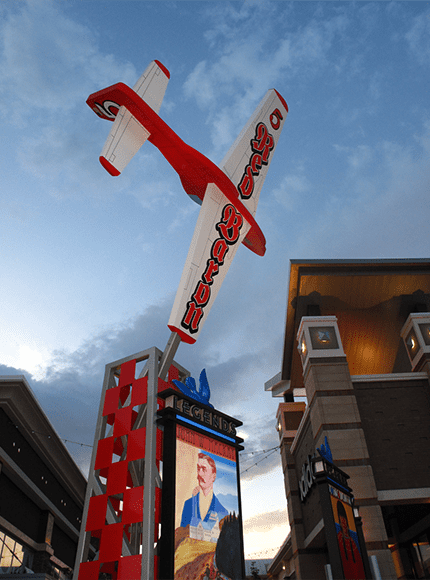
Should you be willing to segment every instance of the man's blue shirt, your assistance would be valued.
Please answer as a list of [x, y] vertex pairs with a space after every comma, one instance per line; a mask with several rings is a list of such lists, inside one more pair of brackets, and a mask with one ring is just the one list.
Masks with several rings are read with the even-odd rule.
[[195, 520], [199, 521], [208, 522], [212, 511], [217, 513], [219, 521], [228, 514], [228, 512], [216, 497], [214, 493], [212, 499], [212, 500], [206, 515], [204, 519], [202, 520], [199, 507], [199, 501], [200, 491], [198, 494], [185, 501], [182, 514], [181, 527], [185, 527], [190, 524], [193, 518], [193, 525], [196, 524]]

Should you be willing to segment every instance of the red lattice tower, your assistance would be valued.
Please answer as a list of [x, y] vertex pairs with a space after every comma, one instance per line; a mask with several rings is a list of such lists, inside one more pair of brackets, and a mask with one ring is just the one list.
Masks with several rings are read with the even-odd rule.
[[[156, 546], [159, 539], [162, 489], [160, 466], [163, 456], [163, 431], [156, 424], [157, 410], [164, 408], [164, 400], [158, 397], [159, 393], [168, 388], [177, 388], [170, 382], [174, 379], [182, 380], [190, 374], [174, 362], [169, 366], [167, 382], [160, 378], [163, 353], [155, 347], [137, 355], [107, 365], [100, 406], [78, 550], [74, 574], [74, 580], [99, 580], [100, 574], [107, 573], [114, 580], [139, 580], [158, 577], [158, 558]], [[135, 377], [137, 363], [147, 360], [139, 378]]]

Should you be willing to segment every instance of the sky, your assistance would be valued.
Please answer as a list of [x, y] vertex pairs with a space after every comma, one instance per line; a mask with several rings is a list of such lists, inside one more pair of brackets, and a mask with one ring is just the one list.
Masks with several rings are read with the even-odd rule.
[[214, 407], [243, 421], [245, 448], [241, 456], [241, 483], [246, 557], [272, 557], [289, 532], [279, 452], [263, 454], [278, 444], [274, 415], [280, 401], [264, 391], [264, 383], [280, 371], [290, 259], [351, 258], [429, 258], [430, 252], [429, 220], [430, 136], [430, 2], [250, 1], [6, 0], [0, 4], [0, 294], [1, 298], [0, 371], [2, 375], [25, 374], [37, 398], [61, 438], [76, 442], [66, 445], [83, 472], [87, 474], [105, 364], [155, 346], [163, 350], [170, 335], [167, 323], [199, 210], [183, 190], [176, 173], [150, 143], [145, 144], [120, 177], [112, 178], [97, 161], [110, 127], [85, 104], [89, 94], [120, 81], [132, 86], [153, 58], [163, 63], [172, 74], [159, 114], [183, 140], [218, 164], [267, 90], [275, 87], [289, 105], [289, 112], [261, 194], [256, 219], [267, 239], [267, 255], [260, 257], [241, 246], [196, 344], [180, 346], [175, 359], [196, 377], [206, 367]]

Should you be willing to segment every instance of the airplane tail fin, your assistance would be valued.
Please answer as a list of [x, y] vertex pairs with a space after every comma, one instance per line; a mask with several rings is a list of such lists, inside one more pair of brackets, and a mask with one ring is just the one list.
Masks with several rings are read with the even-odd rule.
[[[119, 106], [111, 101], [105, 101], [101, 104], [96, 102], [92, 107], [99, 116], [114, 121], [113, 125], [103, 148], [99, 159], [102, 165], [111, 175], [116, 176], [120, 174], [150, 135], [149, 131], [129, 112], [125, 106]], [[139, 96], [158, 114], [170, 76], [169, 71], [158, 61], [152, 61], [133, 87], [134, 92]]]

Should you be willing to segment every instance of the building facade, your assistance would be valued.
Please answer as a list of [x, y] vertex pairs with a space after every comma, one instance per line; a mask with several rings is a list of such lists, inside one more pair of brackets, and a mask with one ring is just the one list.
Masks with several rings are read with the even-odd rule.
[[284, 400], [278, 407], [277, 419], [291, 533], [285, 554], [279, 552], [272, 565], [273, 578], [325, 579], [329, 563], [327, 520], [322, 513], [320, 497], [313, 488], [312, 466], [327, 438], [335, 465], [349, 475], [348, 484], [352, 489], [361, 520], [364, 539], [373, 575], [378, 568], [382, 578], [430, 578], [430, 291], [430, 260], [291, 261], [282, 372], [265, 385], [273, 396], [283, 396]]
[[41, 408], [30, 388], [24, 376], [2, 376], [0, 382], [0, 578], [16, 578], [15, 574], [37, 580], [62, 580], [70, 577], [75, 558], [87, 482]]

